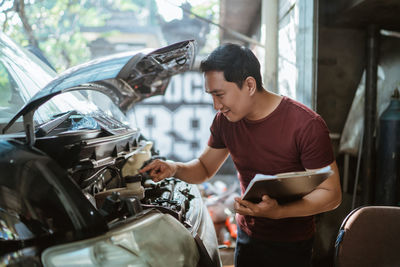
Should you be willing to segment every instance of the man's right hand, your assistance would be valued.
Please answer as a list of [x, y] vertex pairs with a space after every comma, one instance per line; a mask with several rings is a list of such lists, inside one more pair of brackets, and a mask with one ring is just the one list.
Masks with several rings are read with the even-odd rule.
[[166, 178], [167, 178], [171, 177], [175, 175], [178, 167], [177, 166], [174, 162], [170, 161], [165, 161], [157, 159], [156, 159], [140, 170], [138, 172], [142, 173], [147, 171], [152, 179], [153, 181], [158, 182]]

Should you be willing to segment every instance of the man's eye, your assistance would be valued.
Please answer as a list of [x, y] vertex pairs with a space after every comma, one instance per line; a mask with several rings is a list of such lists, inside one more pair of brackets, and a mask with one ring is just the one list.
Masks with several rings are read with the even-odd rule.
[[224, 95], [222, 94], [217, 94], [214, 96], [221, 97]]

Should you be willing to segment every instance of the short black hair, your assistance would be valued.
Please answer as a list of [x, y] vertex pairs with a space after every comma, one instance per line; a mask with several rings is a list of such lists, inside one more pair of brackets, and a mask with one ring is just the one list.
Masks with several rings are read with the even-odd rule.
[[247, 77], [251, 76], [255, 79], [258, 92], [259, 91], [263, 90], [260, 69], [260, 63], [252, 51], [248, 48], [231, 43], [227, 43], [218, 47], [205, 59], [200, 63], [200, 69], [202, 72], [213, 71], [223, 71], [225, 80], [229, 82], [233, 82], [240, 88], [242, 88], [243, 83]]

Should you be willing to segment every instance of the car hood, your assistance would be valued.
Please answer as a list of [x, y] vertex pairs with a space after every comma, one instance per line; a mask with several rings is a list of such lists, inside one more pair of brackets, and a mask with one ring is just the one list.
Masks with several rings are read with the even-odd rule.
[[4, 134], [16, 120], [22, 116], [24, 117], [25, 131], [28, 128], [33, 128], [33, 114], [38, 107], [53, 97], [59, 94], [71, 91], [82, 90], [93, 90], [100, 91], [109, 96], [114, 103], [124, 112], [128, 110], [137, 102], [150, 96], [164, 94], [171, 76], [185, 71], [191, 68], [194, 62], [196, 45], [194, 40], [189, 40], [177, 43], [155, 50], [146, 49], [141, 51], [122, 53], [90, 61], [84, 64], [69, 69], [59, 75], [49, 83], [40, 91], [30, 99], [10, 121], [3, 131]]

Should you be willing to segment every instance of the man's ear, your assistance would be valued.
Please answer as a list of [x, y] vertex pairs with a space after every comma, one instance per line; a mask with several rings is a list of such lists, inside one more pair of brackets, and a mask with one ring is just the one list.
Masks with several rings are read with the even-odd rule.
[[251, 76], [248, 76], [245, 80], [246, 89], [248, 90], [250, 96], [253, 96], [257, 90], [256, 80]]

